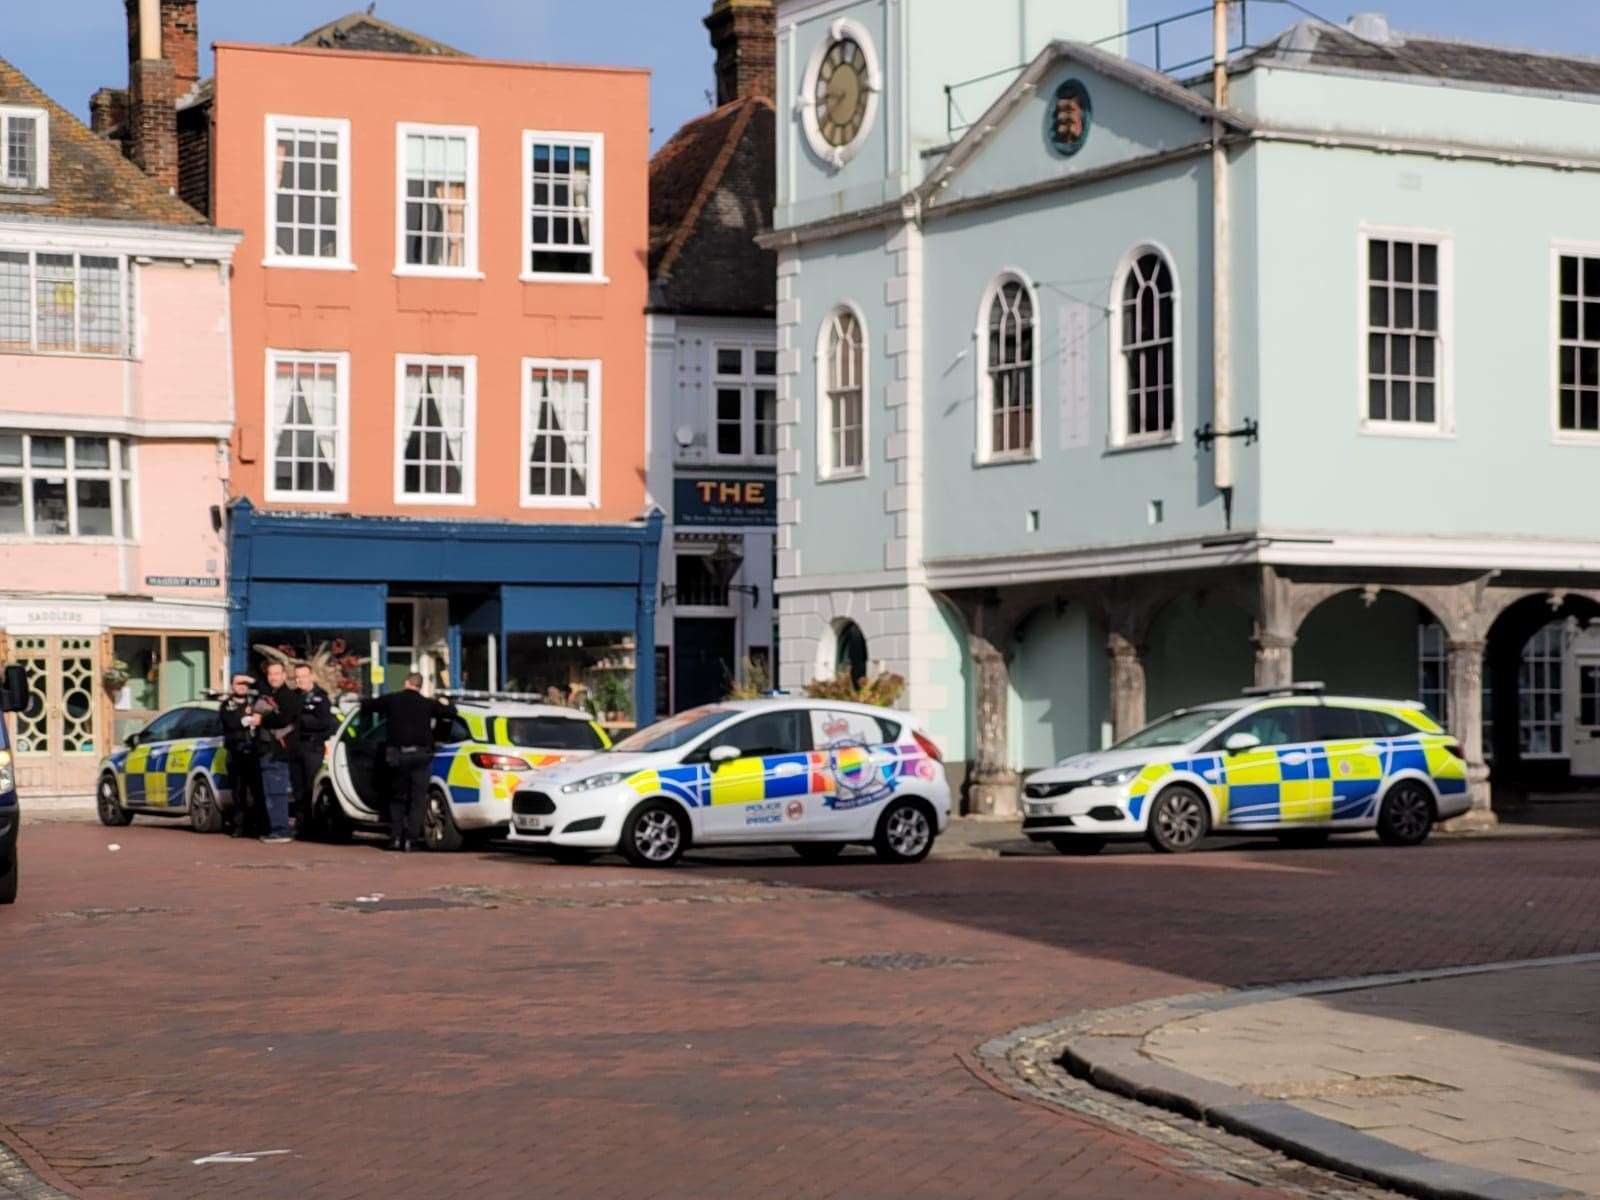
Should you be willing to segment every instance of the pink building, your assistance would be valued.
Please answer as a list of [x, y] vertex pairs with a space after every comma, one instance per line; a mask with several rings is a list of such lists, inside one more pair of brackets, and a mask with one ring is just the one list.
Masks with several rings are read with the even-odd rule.
[[[0, 59], [0, 660], [27, 664], [34, 696], [15, 726], [19, 786], [31, 796], [91, 791], [98, 759], [119, 739], [163, 708], [220, 684], [227, 613], [221, 513], [227, 498], [228, 443], [233, 423], [228, 276], [238, 236], [218, 230], [36, 88], [15, 67]], [[175, 81], [135, 79], [135, 108], [157, 93], [170, 114]], [[152, 60], [159, 60], [159, 32], [153, 32]]]

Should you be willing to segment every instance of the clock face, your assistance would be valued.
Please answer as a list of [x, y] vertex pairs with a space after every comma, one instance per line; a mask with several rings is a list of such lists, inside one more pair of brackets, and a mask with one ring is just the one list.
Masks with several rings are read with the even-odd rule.
[[870, 95], [867, 60], [861, 46], [853, 39], [846, 37], [833, 42], [822, 60], [816, 79], [814, 101], [817, 126], [823, 140], [833, 147], [843, 147], [851, 143], [860, 133], [866, 118]]

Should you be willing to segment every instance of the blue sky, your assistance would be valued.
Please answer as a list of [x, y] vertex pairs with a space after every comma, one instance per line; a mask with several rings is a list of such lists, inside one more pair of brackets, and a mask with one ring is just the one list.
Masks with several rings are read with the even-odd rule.
[[[378, 15], [474, 53], [507, 58], [644, 66], [651, 70], [653, 144], [658, 145], [680, 124], [710, 106], [712, 53], [701, 20], [711, 0], [449, 0], [379, 0]], [[88, 95], [101, 84], [123, 85], [126, 77], [123, 5], [120, 0], [0, 0], [0, 52], [66, 107], [86, 117]], [[1329, 19], [1342, 20], [1357, 8], [1386, 11], [1397, 28], [1600, 56], [1600, 3], [1582, 0], [1354, 0], [1312, 0], [1307, 6]], [[284, 42], [355, 7], [364, 7], [365, 0], [200, 0], [202, 44], [223, 40]], [[1250, 34], [1255, 41], [1298, 16], [1287, 4], [1251, 0]], [[1130, 23], [1140, 23], [1198, 7], [1197, 0], [1130, 0]], [[1168, 47], [1182, 42], [1175, 30]], [[977, 11], [983, 0], [968, 0]]]

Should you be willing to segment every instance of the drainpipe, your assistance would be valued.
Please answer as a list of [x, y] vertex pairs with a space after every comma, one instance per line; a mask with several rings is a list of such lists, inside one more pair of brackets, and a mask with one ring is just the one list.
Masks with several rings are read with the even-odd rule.
[[[1219, 115], [1212, 121], [1213, 224], [1212, 237], [1213, 278], [1213, 428], [1220, 432], [1233, 429], [1230, 353], [1231, 325], [1231, 253], [1230, 196], [1227, 152], [1224, 142], [1225, 125], [1220, 115], [1228, 106], [1228, 0], [1213, 0], [1213, 104]], [[1212, 444], [1214, 455], [1214, 484], [1223, 497], [1226, 525], [1231, 528], [1234, 477], [1231, 438], [1219, 437]]]

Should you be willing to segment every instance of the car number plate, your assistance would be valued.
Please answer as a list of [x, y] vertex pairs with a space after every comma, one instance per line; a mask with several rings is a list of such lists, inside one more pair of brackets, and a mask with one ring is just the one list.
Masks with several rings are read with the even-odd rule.
[[547, 817], [534, 815], [516, 815], [513, 822], [518, 830], [537, 831], [549, 828], [551, 820]]

